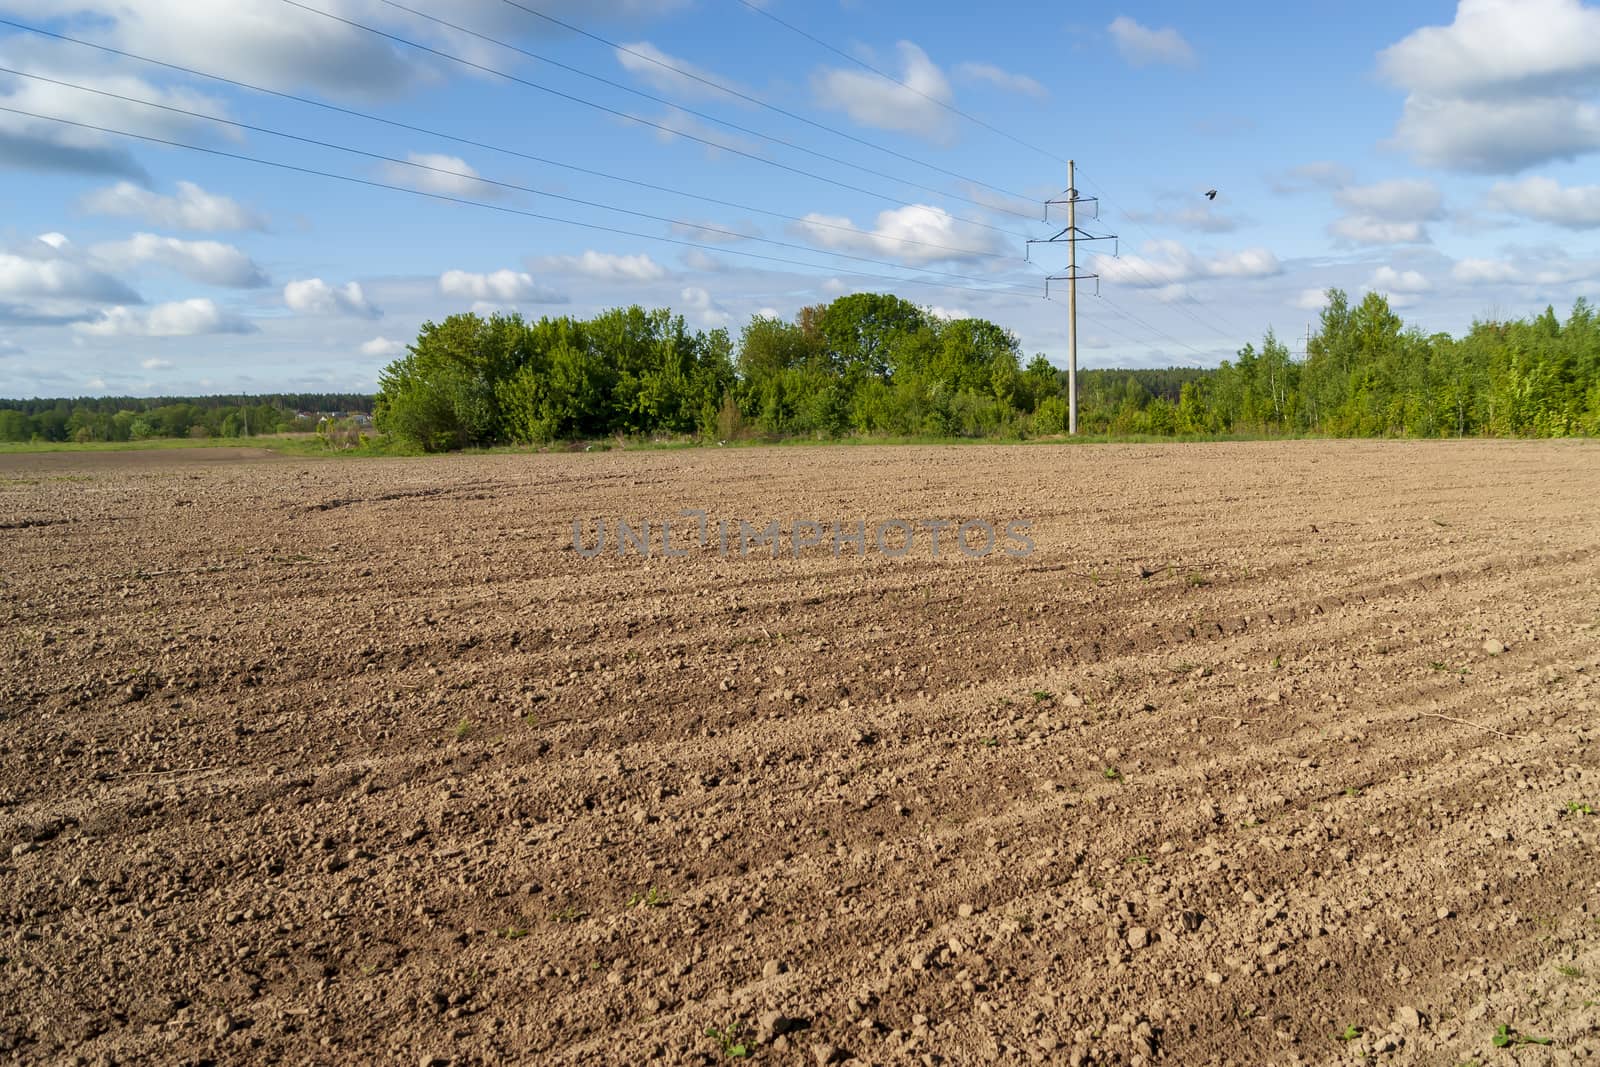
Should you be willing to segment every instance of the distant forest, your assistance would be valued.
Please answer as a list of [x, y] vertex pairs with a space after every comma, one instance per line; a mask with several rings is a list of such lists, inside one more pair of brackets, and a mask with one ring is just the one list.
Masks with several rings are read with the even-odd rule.
[[[801, 311], [793, 323], [758, 316], [745, 326], [736, 344], [726, 330], [690, 331], [681, 316], [636, 307], [608, 311], [591, 320], [462, 314], [425, 325], [411, 350], [384, 371], [375, 411], [378, 428], [426, 450], [610, 436], [695, 435], [705, 439], [830, 438], [851, 435], [1014, 439], [1061, 434], [1067, 424], [1066, 376], [1040, 354], [1024, 364], [1016, 336], [984, 319], [945, 320], [893, 295], [856, 294]], [[1563, 324], [1551, 309], [1531, 321], [1478, 323], [1461, 339], [1407, 328], [1382, 295], [1371, 292], [1353, 307], [1344, 292], [1330, 289], [1319, 327], [1299, 359], [1271, 332], [1214, 370], [1105, 370], [1080, 373], [1080, 431], [1135, 435], [1518, 436], [1549, 437], [1600, 433], [1600, 328], [1595, 311], [1581, 298]]]
[[[895, 296], [867, 293], [803, 309], [792, 322], [755, 317], [733, 338], [727, 330], [695, 331], [670, 310], [614, 309], [589, 319], [460, 314], [424, 326], [407, 353], [383, 370], [378, 395], [312, 394], [241, 397], [0, 400], [0, 441], [123, 441], [154, 437], [230, 437], [314, 429], [321, 413], [372, 414], [378, 429], [407, 446], [428, 451], [615, 437], [721, 440], [829, 439], [847, 436], [1019, 439], [1062, 434], [1067, 424], [1066, 375], [1040, 354], [1025, 363], [1015, 335], [983, 319], [946, 320]], [[1477, 323], [1461, 338], [1407, 328], [1382, 295], [1368, 292], [1357, 304], [1331, 289], [1318, 327], [1300, 358], [1270, 332], [1215, 369], [1087, 370], [1080, 373], [1080, 431], [1087, 434], [1178, 436], [1313, 435], [1343, 437], [1600, 436], [1600, 315], [1581, 298], [1562, 322], [1551, 308], [1531, 320]]]
[[123, 442], [157, 438], [238, 437], [316, 429], [321, 414], [371, 415], [375, 397], [361, 394], [279, 394], [262, 396], [167, 397], [155, 398], [114, 397], [18, 400], [0, 400], [0, 442]]

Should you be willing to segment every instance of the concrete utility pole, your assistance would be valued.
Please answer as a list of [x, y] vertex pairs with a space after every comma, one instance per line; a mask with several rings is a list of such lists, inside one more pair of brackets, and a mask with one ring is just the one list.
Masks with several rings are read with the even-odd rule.
[[1077, 265], [1076, 254], [1077, 232], [1077, 195], [1075, 181], [1075, 160], [1068, 160], [1068, 209], [1069, 285], [1069, 435], [1076, 435], [1078, 431], [1077, 342]]
[[1080, 274], [1077, 265], [1076, 246], [1079, 240], [1092, 241], [1115, 240], [1115, 235], [1092, 235], [1077, 226], [1077, 206], [1080, 202], [1097, 204], [1097, 198], [1080, 198], [1075, 181], [1075, 160], [1068, 160], [1068, 187], [1064, 197], [1046, 201], [1044, 220], [1048, 221], [1050, 207], [1065, 204], [1068, 210], [1068, 226], [1050, 238], [1028, 241], [1030, 259], [1032, 245], [1038, 243], [1059, 243], [1065, 241], [1068, 245], [1069, 266], [1067, 274], [1049, 276], [1046, 280], [1046, 298], [1049, 298], [1049, 284], [1053, 281], [1067, 281], [1069, 286], [1068, 342], [1069, 434], [1076, 435], [1078, 430], [1077, 339], [1077, 283], [1081, 280], [1096, 280], [1098, 289], [1098, 274]]

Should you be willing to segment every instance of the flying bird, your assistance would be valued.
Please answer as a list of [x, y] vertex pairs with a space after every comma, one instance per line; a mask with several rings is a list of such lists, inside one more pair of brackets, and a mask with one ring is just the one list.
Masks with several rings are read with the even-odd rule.
[[1208, 200], [1214, 201], [1218, 195], [1218, 191], [1215, 189], [1210, 189], [1204, 194]]

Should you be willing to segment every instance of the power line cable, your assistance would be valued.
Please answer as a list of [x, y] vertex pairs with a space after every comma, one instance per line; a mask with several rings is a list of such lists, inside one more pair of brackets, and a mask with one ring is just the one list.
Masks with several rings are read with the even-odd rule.
[[1011, 260], [1015, 256], [865, 231], [858, 228], [789, 214], [614, 174], [396, 120], [319, 100], [265, 87], [28, 25], [0, 17], [0, 24], [31, 33], [238, 88], [347, 116], [579, 173], [760, 215], [863, 237], [981, 257]]
[[[905, 207], [935, 210], [820, 175], [583, 98], [455, 55], [366, 24], [292, 0], [280, 0], [287, 5], [384, 38], [391, 41], [631, 121], [726, 152]], [[975, 199], [945, 192], [813, 150], [710, 115], [549, 58], [430, 15], [413, 11], [417, 16], [556, 67], [746, 134], [898, 183], [1020, 217], [1028, 216], [987, 205]], [[1023, 235], [973, 219], [945, 214], [973, 225], [1019, 236]]]
[[[852, 270], [834, 270], [830, 265], [806, 262], [645, 233], [617, 227], [554, 216], [519, 208], [382, 182], [185, 142], [33, 112], [0, 104], [0, 112], [209, 155], [295, 173], [421, 197], [595, 231], [827, 272], [901, 284], [912, 284], [997, 295], [1013, 295], [989, 286], [983, 287], [884, 275]], [[897, 269], [914, 270], [919, 269], [890, 264]]]
[[784, 20], [769, 10], [749, 0], [737, 0], [746, 8], [811, 41], [821, 47], [927, 100], [948, 111], [980, 126], [1021, 146], [1063, 163], [1069, 162], [1066, 158], [1015, 136], [945, 101], [926, 93], [821, 39], [803, 29]]
[[[893, 149], [807, 117], [720, 81], [617, 42], [515, 0], [502, 0], [506, 5], [622, 53], [756, 106], [855, 143], [970, 184], [1019, 200], [1029, 199], [1022, 195]], [[380, 0], [387, 5], [424, 18], [430, 18], [394, 0]]]
[[906, 267], [899, 263], [791, 242], [746, 234], [701, 223], [690, 222], [541, 189], [351, 147], [131, 96], [36, 74], [0, 65], [0, 72], [223, 125], [430, 173], [538, 196], [679, 227], [697, 228], [704, 232], [795, 250], [818, 253], [844, 259], [897, 269], [917, 269], [925, 273], [971, 281], [979, 280], [966, 275], [923, 267]]

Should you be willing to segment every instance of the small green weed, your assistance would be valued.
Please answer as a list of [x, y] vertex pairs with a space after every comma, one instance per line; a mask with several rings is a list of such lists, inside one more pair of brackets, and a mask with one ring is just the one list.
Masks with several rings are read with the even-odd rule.
[[667, 907], [670, 903], [669, 898], [656, 887], [652, 886], [645, 892], [637, 892], [631, 895], [626, 906], [631, 909], [636, 907], [655, 908]]
[[1540, 1038], [1520, 1033], [1507, 1024], [1500, 1024], [1497, 1029], [1492, 1039], [1492, 1044], [1497, 1048], [1517, 1047], [1524, 1045], [1533, 1045], [1548, 1046], [1554, 1043], [1552, 1039]]
[[706, 1035], [717, 1043], [724, 1056], [730, 1059], [745, 1059], [754, 1055], [755, 1043], [748, 1035], [744, 1024], [736, 1022], [724, 1027], [711, 1026], [707, 1028]]

